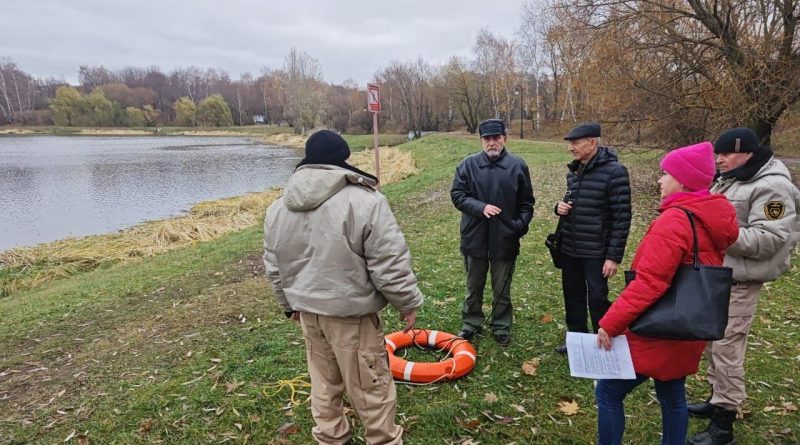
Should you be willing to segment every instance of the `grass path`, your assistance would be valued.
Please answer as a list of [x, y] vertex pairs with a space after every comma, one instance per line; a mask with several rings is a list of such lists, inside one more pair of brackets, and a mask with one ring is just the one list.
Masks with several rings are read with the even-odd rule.
[[[54, 443], [105, 444], [150, 443], [213, 443], [312, 444], [307, 389], [298, 385], [294, 405], [288, 386], [279, 391], [278, 383], [305, 377], [304, 350], [298, 326], [286, 321], [273, 302], [260, 266], [261, 227], [254, 227], [215, 240], [129, 264], [107, 267], [0, 300], [0, 444]], [[563, 314], [559, 280], [541, 240], [556, 225], [551, 209], [563, 188], [565, 154], [562, 145], [513, 141], [509, 149], [525, 157], [531, 167], [537, 201], [534, 222], [523, 244], [512, 289], [516, 315], [510, 348], [499, 349], [490, 336], [477, 338], [478, 364], [468, 377], [453, 383], [428, 386], [399, 386], [399, 421], [407, 429], [407, 444], [593, 444], [596, 418], [591, 380], [569, 378], [566, 360], [552, 351], [563, 340]], [[414, 153], [421, 173], [385, 189], [410, 245], [420, 285], [427, 298], [417, 326], [457, 332], [460, 327], [460, 302], [463, 297], [464, 273], [458, 247], [458, 212], [451, 206], [448, 190], [456, 162], [479, 147], [475, 139], [455, 136], [429, 136], [402, 146]], [[787, 444], [800, 442], [800, 371], [800, 309], [796, 303], [800, 282], [797, 269], [768, 287], [762, 296], [748, 352], [748, 399], [743, 418], [736, 426], [739, 444]], [[635, 222], [625, 266], [653, 213], [656, 169], [652, 154], [623, 154], [633, 176]], [[660, 429], [659, 409], [651, 385], [640, 388], [628, 399], [628, 444], [657, 443]], [[705, 394], [706, 386], [699, 378], [689, 378], [689, 394], [696, 398]], [[389, 332], [401, 326], [395, 310], [384, 312]], [[569, 416], [558, 409], [560, 402], [577, 403], [578, 413]], [[538, 371], [532, 376], [522, 371], [523, 363], [538, 359]], [[413, 360], [435, 360], [430, 354], [410, 351]], [[622, 286], [621, 276], [611, 282], [612, 295]], [[704, 425], [692, 420], [691, 432]]]

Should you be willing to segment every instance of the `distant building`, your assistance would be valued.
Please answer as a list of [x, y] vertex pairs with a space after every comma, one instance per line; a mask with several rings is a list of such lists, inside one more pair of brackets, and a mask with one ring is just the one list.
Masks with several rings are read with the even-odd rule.
[[260, 114], [258, 115], [254, 115], [252, 116], [254, 124], [264, 124], [265, 122], [265, 116]]

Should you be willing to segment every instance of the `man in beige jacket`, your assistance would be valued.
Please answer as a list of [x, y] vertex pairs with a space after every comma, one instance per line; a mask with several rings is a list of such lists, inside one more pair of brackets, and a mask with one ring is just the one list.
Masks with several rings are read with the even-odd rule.
[[318, 444], [350, 444], [352, 433], [344, 413], [343, 398], [345, 391], [365, 430], [367, 444], [402, 444], [402, 428], [395, 423], [396, 393], [384, 344], [383, 324], [377, 313], [389, 303], [397, 309], [406, 323], [405, 331], [412, 329], [423, 298], [411, 267], [408, 247], [385, 197], [376, 191], [377, 179], [345, 162], [351, 153], [345, 140], [331, 131], [323, 130], [313, 134], [306, 143], [305, 157], [287, 183], [283, 195], [267, 209], [265, 222], [264, 259], [267, 274], [273, 286], [275, 298], [287, 317], [300, 321], [304, 337], [311, 384], [311, 409], [315, 424], [312, 433]]
[[729, 445], [734, 443], [733, 427], [738, 407], [746, 398], [744, 362], [748, 335], [763, 283], [775, 280], [789, 268], [791, 253], [798, 241], [800, 234], [800, 192], [793, 184], [788, 170], [785, 165], [774, 157], [770, 148], [761, 145], [756, 133], [747, 128], [736, 128], [724, 132], [713, 145], [719, 174], [710, 192], [724, 194], [736, 209], [740, 228], [737, 241], [727, 249], [724, 264], [733, 269], [733, 280], [730, 298], [728, 325], [723, 339], [708, 343], [705, 353], [708, 364], [707, 376], [713, 392], [707, 401], [688, 405], [689, 414], [695, 417], [712, 418], [707, 428], [687, 441], [691, 445]]

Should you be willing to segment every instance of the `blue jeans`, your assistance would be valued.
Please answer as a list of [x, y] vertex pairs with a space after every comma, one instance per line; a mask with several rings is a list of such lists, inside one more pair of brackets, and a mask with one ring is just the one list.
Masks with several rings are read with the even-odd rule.
[[[633, 389], [649, 379], [647, 376], [637, 374], [637, 378], [633, 380], [621, 380], [615, 379], [599, 380], [595, 392], [598, 409], [598, 445], [621, 445], [625, 426], [624, 399]], [[688, 415], [685, 391], [685, 378], [666, 381], [654, 380], [657, 397], [661, 406], [662, 416], [662, 436], [661, 445], [685, 445], [688, 426]]]

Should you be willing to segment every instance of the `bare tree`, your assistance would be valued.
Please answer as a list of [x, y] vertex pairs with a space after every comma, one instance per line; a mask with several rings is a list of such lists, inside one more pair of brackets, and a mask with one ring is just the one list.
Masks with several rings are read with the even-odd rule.
[[280, 82], [281, 100], [283, 104], [284, 117], [297, 130], [301, 132], [314, 128], [319, 120], [320, 113], [323, 108], [324, 92], [324, 87], [322, 71], [318, 60], [305, 53], [293, 48], [285, 58]]
[[469, 67], [469, 62], [461, 58], [453, 57], [444, 69], [448, 92], [459, 112], [469, 133], [475, 133], [482, 116], [487, 115], [487, 109], [489, 92], [487, 83], [482, 76]]
[[476, 59], [476, 70], [484, 76], [490, 86], [490, 99], [494, 117], [509, 120], [514, 105], [514, 90], [519, 81], [519, 76], [514, 55], [516, 42], [494, 36], [489, 30], [483, 29], [477, 36], [473, 49]]
[[518, 34], [517, 56], [519, 60], [519, 66], [522, 73], [524, 85], [529, 86], [533, 83], [532, 91], [528, 96], [530, 101], [531, 95], [534, 102], [534, 125], [536, 133], [540, 134], [541, 122], [540, 89], [540, 83], [539, 79], [543, 64], [543, 45], [546, 28], [543, 26], [545, 22], [542, 18], [548, 15], [542, 1], [527, 0], [523, 3], [522, 20]]
[[412, 132], [415, 137], [420, 137], [424, 129], [431, 128], [432, 111], [430, 82], [433, 76], [433, 68], [421, 58], [414, 62], [403, 63], [394, 61], [378, 75], [378, 81], [386, 86], [389, 93], [389, 98], [398, 102], [403, 112], [403, 120], [405, 130]]
[[32, 112], [36, 101], [36, 97], [39, 91], [39, 83], [29, 75], [20, 69], [15, 63], [8, 59], [0, 59], [0, 117], [7, 122], [16, 122], [17, 116], [21, 116]]
[[797, 32], [800, 0], [630, 0], [573, 0], [562, 2], [562, 9], [577, 32], [591, 35], [595, 43], [615, 39], [627, 53], [608, 53], [606, 64], [628, 64], [632, 57], [636, 63], [620, 70], [628, 79], [628, 83], [648, 97], [670, 105], [665, 108], [670, 116], [689, 116], [692, 122], [684, 121], [680, 124], [695, 128], [693, 133], [703, 138], [725, 126], [736, 124], [752, 127], [767, 144], [774, 126], [786, 109], [800, 99], [800, 39]]

